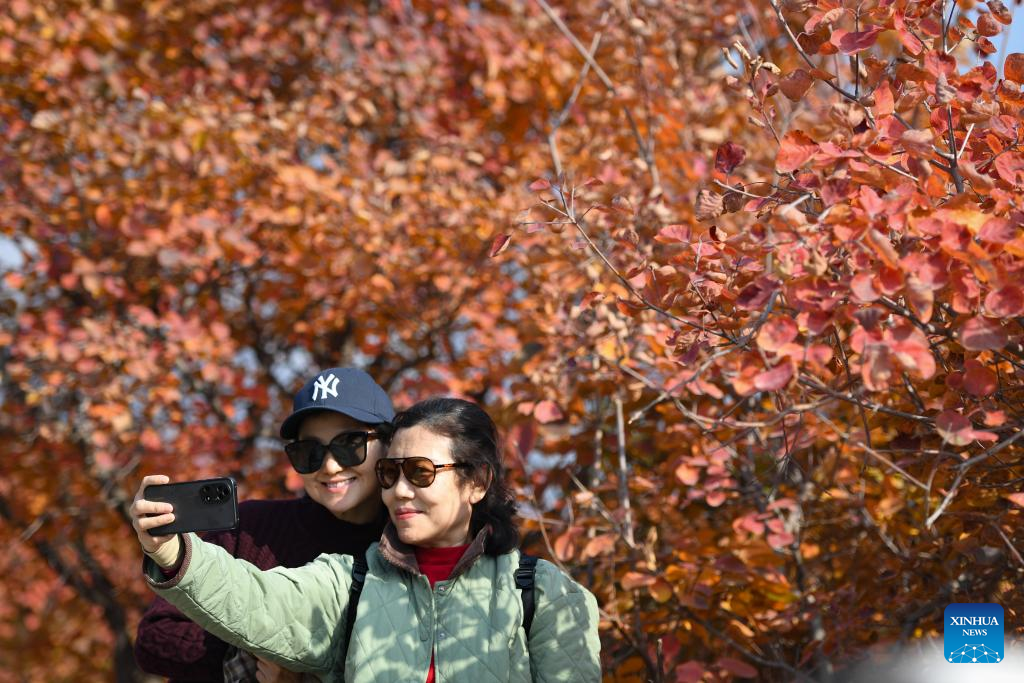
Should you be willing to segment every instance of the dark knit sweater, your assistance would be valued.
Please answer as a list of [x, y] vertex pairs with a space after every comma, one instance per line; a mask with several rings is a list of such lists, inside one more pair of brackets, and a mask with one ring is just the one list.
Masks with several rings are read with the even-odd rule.
[[[326, 553], [357, 555], [363, 553], [370, 544], [379, 540], [386, 517], [383, 513], [379, 521], [371, 524], [357, 525], [339, 520], [323, 507], [308, 497], [287, 500], [255, 500], [239, 504], [239, 527], [235, 530], [204, 535], [204, 539], [222, 546], [235, 557], [243, 559], [264, 570], [277, 566], [299, 567]], [[136, 661], [144, 671], [168, 677], [177, 682], [222, 681], [222, 661], [228, 646], [193, 623], [163, 599], [157, 598], [146, 611], [139, 625], [135, 648]]]

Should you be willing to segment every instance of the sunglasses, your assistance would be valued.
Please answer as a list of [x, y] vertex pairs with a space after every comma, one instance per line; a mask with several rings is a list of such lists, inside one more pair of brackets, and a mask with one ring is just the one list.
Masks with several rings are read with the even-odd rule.
[[397, 483], [399, 476], [403, 474], [409, 483], [419, 488], [429, 487], [434, 481], [437, 472], [450, 469], [473, 467], [467, 463], [452, 463], [436, 465], [427, 457], [411, 457], [407, 458], [382, 458], [376, 462], [376, 474], [381, 487], [387, 490]]
[[318, 471], [329, 453], [339, 465], [346, 467], [355, 467], [365, 462], [367, 454], [367, 445], [370, 440], [381, 438], [377, 433], [362, 431], [340, 432], [326, 445], [316, 439], [303, 439], [286, 444], [284, 449], [294, 469], [301, 474], [310, 474]]

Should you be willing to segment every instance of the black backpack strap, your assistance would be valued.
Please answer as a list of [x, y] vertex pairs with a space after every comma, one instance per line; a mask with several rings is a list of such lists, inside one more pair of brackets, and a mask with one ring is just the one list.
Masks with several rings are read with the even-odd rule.
[[523, 606], [523, 627], [528, 637], [530, 632], [535, 610], [535, 603], [534, 588], [536, 568], [538, 558], [521, 552], [519, 565], [515, 573], [515, 581], [517, 589], [521, 590], [521, 594]]
[[354, 556], [352, 571], [352, 580], [350, 585], [349, 600], [346, 616], [346, 626], [342, 651], [341, 650], [341, 661], [343, 667], [347, 657], [348, 649], [355, 623], [358, 605], [368, 569], [367, 561], [364, 555]]

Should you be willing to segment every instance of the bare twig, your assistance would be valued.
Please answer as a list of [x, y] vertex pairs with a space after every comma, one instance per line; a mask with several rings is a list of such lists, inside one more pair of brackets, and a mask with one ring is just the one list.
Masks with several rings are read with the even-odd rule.
[[[557, 139], [558, 130], [564, 122], [580, 94], [584, 83], [591, 68], [591, 64], [602, 39], [603, 31], [599, 30], [594, 34], [588, 53], [591, 59], [586, 59], [571, 93], [560, 111], [551, 121], [551, 129], [548, 135], [548, 142], [553, 164], [555, 169], [556, 177], [562, 177], [563, 172]], [[598, 24], [603, 28], [610, 13], [605, 10]]]
[[[606, 88], [613, 96], [617, 96], [618, 92], [613, 82], [579, 40], [545, 0], [535, 0], [546, 15], [590, 66]], [[654, 160], [653, 155], [642, 134], [630, 109], [623, 104], [622, 108], [636, 140], [642, 157], [651, 176], [654, 189], [660, 191], [661, 186], [659, 173]]]
[[[813, 69], [820, 69], [810, 57], [799, 43], [783, 14], [780, 6], [777, 0], [769, 0], [770, 3], [779, 21], [791, 43], [806, 63]], [[829, 80], [824, 80], [823, 82], [845, 98], [859, 105], [864, 111], [873, 128], [875, 125], [873, 113], [861, 101], [859, 97]]]
[[922, 423], [932, 423], [930, 418], [893, 409], [883, 405], [833, 390], [816, 379], [800, 376], [797, 381], [802, 385], [833, 397], [856, 405], [860, 405], [870, 410]]
[[863, 448], [866, 453], [879, 460], [900, 474], [906, 479], [925, 491], [928, 491], [928, 486], [910, 474], [904, 469], [884, 456], [878, 451], [864, 443], [857, 443], [856, 446]]
[[964, 472], [978, 463], [998, 453], [1014, 443], [1024, 435], [1024, 430], [1019, 430], [1011, 436], [994, 445], [982, 453], [967, 460], [959, 465], [959, 469]]
[[965, 476], [966, 470], [960, 470], [951, 487], [937, 509], [930, 515], [926, 521], [926, 527], [930, 529], [936, 520], [940, 517], [951, 502], [957, 491], [961, 482]]
[[705, 326], [673, 314], [650, 301], [639, 292], [629, 281], [611, 262], [586, 231], [582, 217], [578, 216], [562, 188], [556, 188], [556, 192], [562, 204], [561, 210], [548, 202], [544, 202], [545, 205], [569, 219], [592, 251], [605, 265], [627, 290], [634, 297], [645, 307], [669, 319], [705, 333], [732, 342], [731, 337], [726, 333], [709, 329]]
[[616, 394], [614, 401], [616, 412], [616, 419], [618, 450], [618, 459], [619, 479], [618, 486], [619, 502], [624, 514], [623, 524], [626, 541], [631, 547], [635, 546], [632, 512], [628, 486], [629, 476], [622, 400], [620, 395]]
[[[953, 121], [951, 104], [946, 104], [947, 129], [949, 148], [949, 171], [959, 194], [964, 192], [964, 181], [958, 166], [958, 154]], [[942, 31], [941, 39], [942, 49], [946, 53], [948, 28], [957, 4], [954, 2], [948, 19], [944, 19], [941, 27]], [[942, 0], [940, 15], [945, 15], [946, 0]]]
[[1004, 542], [1020, 566], [1024, 567], [1024, 559], [1016, 548], [1000, 527], [999, 525], [994, 523], [992, 526], [997, 532]]

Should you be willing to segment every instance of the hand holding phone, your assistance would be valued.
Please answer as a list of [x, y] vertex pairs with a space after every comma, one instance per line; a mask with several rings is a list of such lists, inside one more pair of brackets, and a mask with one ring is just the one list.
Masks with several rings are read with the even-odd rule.
[[228, 477], [172, 484], [166, 475], [149, 475], [144, 478], [129, 509], [133, 527], [145, 552], [153, 556], [161, 566], [171, 566], [178, 554], [179, 546], [178, 534], [190, 531], [208, 531], [234, 528], [238, 524], [235, 480]]
[[140, 543], [144, 551], [154, 557], [163, 560], [158, 562], [161, 566], [166, 566], [177, 557], [179, 543], [176, 535], [152, 536], [151, 529], [172, 522], [175, 518], [172, 504], [148, 501], [145, 497], [146, 489], [152, 485], [167, 484], [170, 480], [166, 475], [150, 475], [144, 477], [129, 509], [132, 525], [136, 532]]

